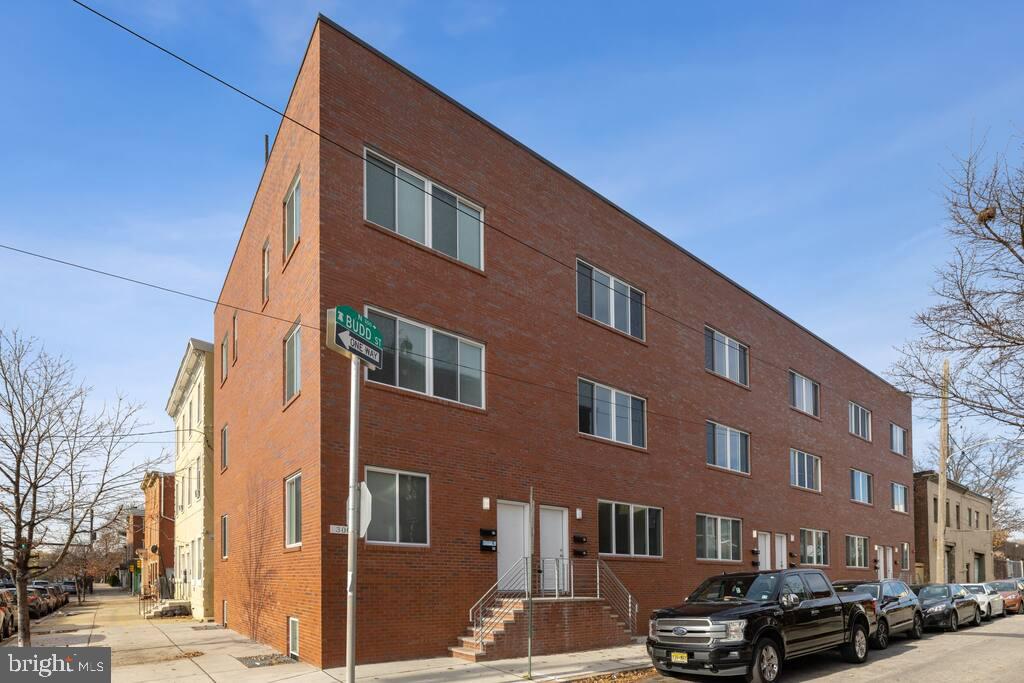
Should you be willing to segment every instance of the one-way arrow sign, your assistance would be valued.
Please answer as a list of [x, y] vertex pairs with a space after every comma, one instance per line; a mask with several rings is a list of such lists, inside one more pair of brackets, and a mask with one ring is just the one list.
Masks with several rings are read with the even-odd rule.
[[383, 341], [381, 333], [370, 319], [361, 315], [349, 306], [341, 306], [327, 309], [327, 347], [346, 355], [358, 357], [373, 369], [380, 368], [383, 350]]

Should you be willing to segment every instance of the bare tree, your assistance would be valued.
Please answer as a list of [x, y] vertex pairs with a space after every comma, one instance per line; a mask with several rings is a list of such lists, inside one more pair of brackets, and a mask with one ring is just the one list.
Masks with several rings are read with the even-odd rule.
[[246, 613], [249, 637], [254, 640], [258, 640], [261, 619], [271, 597], [269, 585], [275, 573], [273, 566], [268, 561], [266, 549], [272, 545], [272, 525], [269, 512], [264, 501], [273, 500], [271, 496], [261, 489], [265, 486], [257, 476], [253, 475], [248, 481], [247, 500], [258, 502], [246, 512], [244, 541], [245, 547], [242, 552], [242, 568], [245, 593], [241, 601]]
[[[1024, 508], [1021, 504], [1021, 496], [1013, 487], [1024, 472], [1024, 444], [1006, 440], [993, 440], [990, 435], [964, 431], [958, 436], [951, 435], [950, 454], [947, 463], [947, 477], [992, 500], [992, 512], [993, 548], [1001, 548], [1004, 541], [1012, 535], [1024, 532]], [[935, 470], [938, 464], [938, 444], [932, 444], [925, 463]]]
[[998, 154], [990, 161], [984, 160], [983, 147], [958, 160], [946, 193], [949, 235], [953, 243], [953, 256], [937, 273], [938, 281], [933, 290], [939, 301], [914, 317], [921, 336], [905, 345], [890, 374], [905, 388], [932, 409], [940, 396], [943, 358], [951, 362], [950, 411], [951, 418], [983, 418], [1014, 433], [1024, 433], [1024, 164], [1013, 165], [1005, 154]]
[[91, 543], [90, 531], [102, 531], [110, 521], [93, 528], [92, 519], [115, 520], [123, 504], [134, 495], [142, 474], [152, 463], [131, 461], [127, 454], [135, 443], [140, 407], [119, 396], [113, 404], [91, 409], [91, 390], [76, 379], [74, 365], [66, 358], [48, 354], [36, 340], [0, 328], [0, 520], [6, 528], [0, 541], [16, 584], [19, 618], [19, 646], [31, 645], [31, 625], [28, 612], [27, 587], [30, 580], [56, 570], [75, 547]]

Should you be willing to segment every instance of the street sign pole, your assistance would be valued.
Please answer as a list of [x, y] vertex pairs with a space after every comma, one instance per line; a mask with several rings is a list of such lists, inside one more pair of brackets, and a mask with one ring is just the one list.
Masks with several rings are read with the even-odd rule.
[[358, 474], [359, 416], [361, 380], [361, 361], [354, 353], [351, 358], [349, 449], [348, 546], [347, 605], [346, 628], [346, 683], [355, 682], [356, 607], [357, 551], [358, 533], [361, 528], [359, 516], [361, 507], [359, 499], [361, 491]]

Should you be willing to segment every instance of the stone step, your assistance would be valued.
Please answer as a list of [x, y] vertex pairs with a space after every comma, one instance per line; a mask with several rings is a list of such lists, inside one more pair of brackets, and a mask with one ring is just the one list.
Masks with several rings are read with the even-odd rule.
[[449, 647], [449, 651], [453, 657], [466, 661], [473, 662], [479, 661], [483, 658], [484, 653], [476, 650], [472, 650], [461, 647]]

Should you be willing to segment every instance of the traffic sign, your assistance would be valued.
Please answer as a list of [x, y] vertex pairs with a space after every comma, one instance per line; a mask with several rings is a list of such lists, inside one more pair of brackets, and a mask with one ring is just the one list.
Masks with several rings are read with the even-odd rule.
[[[365, 538], [372, 516], [372, 496], [365, 481], [360, 482], [360, 509], [359, 513], [360, 519], [359, 537]], [[348, 533], [351, 524], [346, 524], [344, 533]], [[346, 504], [346, 510], [349, 505]]]
[[347, 305], [327, 309], [327, 343], [328, 347], [344, 355], [358, 357], [373, 369], [379, 368], [382, 360], [383, 346], [382, 335], [372, 321]]

